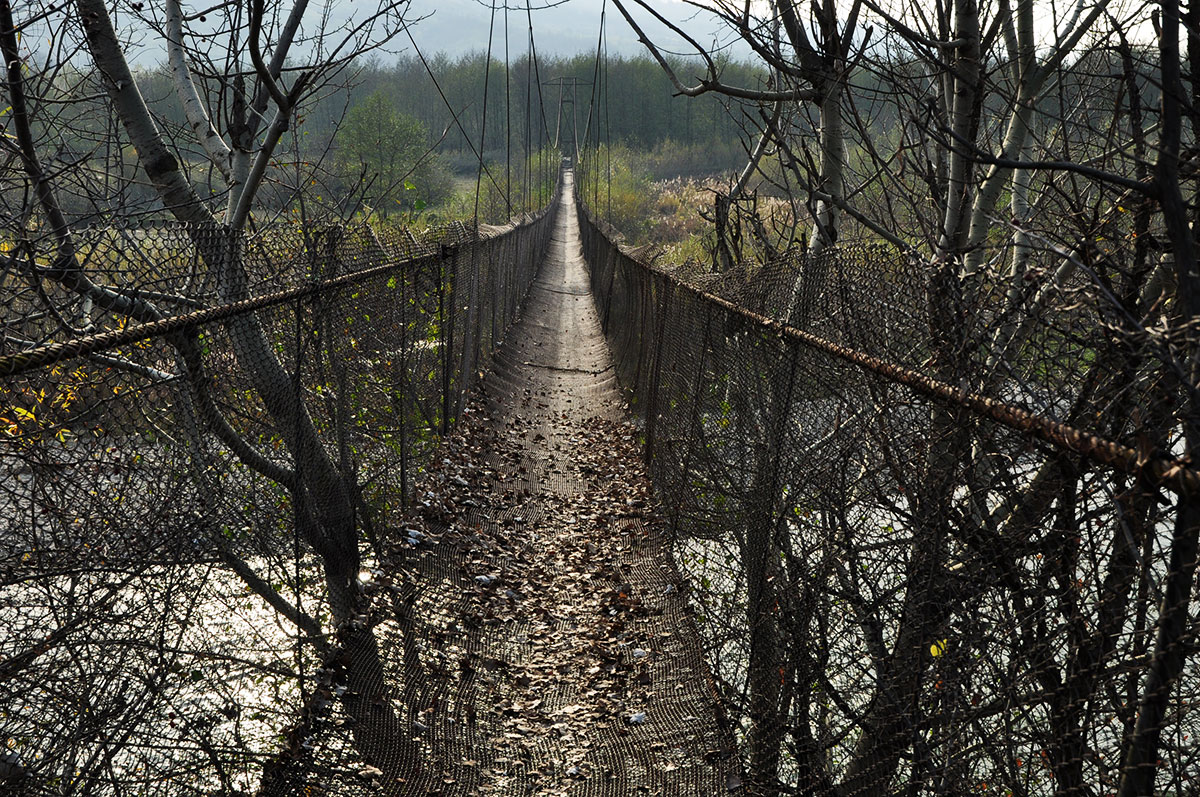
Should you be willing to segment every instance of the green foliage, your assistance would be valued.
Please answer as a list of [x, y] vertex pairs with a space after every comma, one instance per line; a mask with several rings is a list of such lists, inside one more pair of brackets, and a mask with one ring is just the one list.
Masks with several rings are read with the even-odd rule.
[[655, 190], [648, 174], [637, 166], [637, 160], [629, 148], [624, 146], [602, 146], [580, 170], [582, 196], [601, 216], [618, 230], [632, 243], [641, 243], [653, 222]]
[[746, 154], [737, 136], [732, 138], [701, 143], [665, 139], [648, 148], [631, 148], [628, 153], [632, 168], [646, 174], [653, 180], [667, 180], [680, 177], [704, 178], [735, 172], [743, 167], [746, 161]]
[[395, 211], [418, 212], [432, 202], [440, 200], [447, 192], [448, 174], [427, 149], [427, 130], [418, 120], [400, 111], [384, 91], [376, 91], [351, 108], [335, 139], [339, 172], [351, 191], [358, 181], [365, 203], [385, 218]]
[[[407, 55], [391, 63], [367, 64], [350, 99], [382, 90], [392, 98], [398, 110], [420, 120], [428, 131], [448, 131], [441, 148], [457, 174], [473, 173], [487, 107], [485, 156], [489, 162], [517, 161], [522, 153], [556, 141], [567, 151], [574, 135], [583, 147], [592, 88], [582, 85], [573, 105], [565, 102], [561, 116], [559, 88], [541, 83], [552, 78], [577, 78], [590, 84], [597, 73], [593, 51], [571, 56], [540, 56], [535, 72], [526, 56], [513, 59], [507, 71], [503, 62], [494, 58], [489, 67], [485, 53], [476, 53], [453, 59], [438, 55], [428, 59], [437, 87], [419, 59]], [[727, 111], [720, 98], [712, 94], [697, 98], [679, 97], [658, 64], [645, 54], [632, 57], [612, 56], [600, 74], [593, 119], [602, 120], [600, 138], [667, 155], [683, 149], [699, 164], [729, 148], [741, 154], [737, 143], [742, 133], [738, 118]], [[763, 70], [750, 64], [722, 62], [724, 78], [739, 85], [757, 85], [763, 77]], [[310, 117], [314, 124], [332, 124], [338, 98], [330, 97]], [[685, 58], [670, 59], [679, 74], [694, 74], [698, 68]], [[461, 128], [453, 119], [447, 105], [456, 110]], [[711, 172], [698, 165], [696, 173]], [[593, 124], [592, 146], [597, 129]]]
[[581, 169], [583, 199], [604, 219], [621, 231], [628, 243], [635, 246], [653, 245], [672, 263], [709, 260], [712, 245], [709, 225], [701, 216], [702, 211], [711, 210], [714, 190], [723, 185], [736, 166], [697, 172], [687, 166], [688, 162], [698, 165], [704, 162], [691, 151], [699, 148], [678, 146], [667, 143], [648, 151], [619, 145], [609, 148], [603, 145], [597, 153], [588, 155]]
[[479, 197], [476, 205], [476, 193], [478, 162], [463, 165], [463, 170], [472, 172], [451, 178], [452, 191], [440, 203], [427, 209], [420, 220], [424, 223], [435, 224], [452, 220], [474, 220], [477, 210], [479, 222], [494, 224], [504, 223], [523, 213], [532, 213], [544, 207], [552, 197], [556, 186], [561, 154], [549, 147], [544, 147], [532, 153], [527, 161], [522, 155], [516, 156], [509, 167], [502, 161], [487, 161], [486, 170], [479, 182]]

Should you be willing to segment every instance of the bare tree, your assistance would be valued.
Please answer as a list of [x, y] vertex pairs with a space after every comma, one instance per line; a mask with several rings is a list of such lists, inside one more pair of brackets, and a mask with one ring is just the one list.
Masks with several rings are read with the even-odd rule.
[[[838, 241], [840, 205], [844, 199], [845, 139], [842, 109], [844, 94], [856, 54], [864, 45], [859, 21], [863, 3], [857, 0], [841, 13], [834, 2], [813, 3], [805, 16], [794, 2], [772, 2], [761, 10], [749, 3], [721, 2], [713, 4], [693, 3], [696, 7], [714, 15], [736, 33], [764, 63], [770, 77], [765, 86], [741, 86], [724, 83], [718, 62], [693, 37], [640, 0], [635, 4], [688, 43], [706, 71], [694, 85], [686, 85], [620, 0], [615, 4], [682, 95], [695, 96], [712, 92], [747, 101], [769, 104], [781, 102], [806, 104], [817, 110], [817, 153], [805, 160], [806, 180], [813, 193], [810, 250], [816, 252]], [[778, 136], [783, 130], [778, 113], [768, 112], [766, 127]], [[764, 147], [755, 146], [747, 172], [752, 174]], [[734, 196], [744, 190], [744, 181], [739, 180]]]
[[[173, 129], [153, 112], [128, 61], [129, 44], [113, 27], [114, 12], [136, 20], [144, 5], [111, 9], [103, 0], [82, 0], [69, 6], [35, 3], [21, 8], [17, 19], [9, 2], [0, 3], [0, 44], [5, 60], [5, 93], [11, 111], [5, 120], [6, 201], [17, 199], [0, 258], [4, 272], [27, 285], [38, 337], [25, 345], [111, 326], [153, 321], [209, 301], [228, 305], [251, 297], [253, 276], [248, 270], [247, 233], [264, 207], [264, 186], [278, 178], [285, 131], [301, 122], [303, 108], [342, 77], [357, 58], [384, 45], [399, 31], [401, 2], [382, 1], [336, 25], [306, 2], [230, 4], [190, 13], [176, 0], [145, 13], [138, 28], [162, 32], [175, 95], [187, 121], [184, 130]], [[156, 370], [115, 355], [105, 365], [150, 380], [145, 390], [173, 391], [196, 485], [210, 484], [209, 493], [184, 491], [176, 500], [201, 504], [191, 521], [225, 568], [293, 625], [312, 652], [325, 650], [330, 630], [353, 619], [357, 604], [363, 510], [356, 473], [318, 430], [303, 393], [296, 389], [299, 361], [287, 365], [256, 316], [238, 313], [224, 323], [238, 372], [269, 422], [271, 439], [251, 437], [234, 409], [213, 395], [212, 373], [230, 369], [231, 362], [213, 362], [209, 347], [194, 331], [170, 337], [173, 358]], [[321, 561], [330, 618], [291, 602], [229, 540], [203, 508], [219, 489], [208, 476], [213, 442], [222, 453], [287, 494], [298, 534]], [[195, 256], [194, 274], [178, 294], [107, 282], [99, 248], [77, 231], [64, 197], [122, 224], [149, 210], [178, 221]], [[384, 692], [376, 642], [369, 630], [358, 626], [344, 638], [351, 660], [347, 701], [363, 756], [382, 762], [403, 739], [392, 710], [377, 698]], [[122, 202], [112, 179], [94, 177], [135, 152], [137, 171], [117, 172], [125, 187], [153, 190], [140, 207]], [[71, 628], [118, 599], [110, 591], [72, 608]], [[74, 152], [63, 148], [79, 107], [93, 112]], [[50, 31], [50, 48], [41, 66], [38, 50], [23, 49], [30, 32]], [[69, 94], [90, 88], [103, 92], [81, 99]], [[110, 762], [119, 743], [114, 736], [105, 754]], [[311, 240], [306, 250], [316, 256], [319, 241]], [[91, 66], [75, 66], [85, 54]]]
[[[835, 251], [844, 273], [830, 280], [821, 261], [788, 255], [802, 269], [779, 306], [781, 319], [844, 344], [885, 353], [947, 384], [1018, 402], [1117, 439], [1136, 438], [1148, 457], [1193, 450], [1195, 262], [1192, 91], [1180, 43], [1200, 41], [1196, 20], [1172, 2], [1129, 8], [1108, 2], [1044, 6], [1044, 25], [1033, 2], [880, 3], [864, 0], [834, 25], [833, 6], [813, 5], [811, 48], [795, 32], [798, 4], [776, 2], [753, 21], [751, 4], [719, 5], [718, 14], [762, 59], [765, 87], [729, 87], [693, 38], [706, 73], [692, 86], [670, 73], [681, 94], [723, 91], [746, 105], [782, 169], [772, 176], [758, 146], [749, 166], [776, 180], [814, 218], [814, 235], [839, 230], [810, 249], [865, 240], [889, 244], [864, 262], [851, 246]], [[938, 404], [918, 408], [883, 384], [809, 375], [811, 392], [833, 391], [841, 428], [827, 437], [831, 465], [779, 463], [791, 426], [821, 425], [775, 384], [782, 377], [764, 368], [768, 394], [747, 433], [774, 452], [754, 472], [783, 468], [764, 489], [728, 488], [761, 513], [747, 518], [739, 559], [748, 592], [745, 603], [747, 752], [752, 782], [761, 793], [777, 793], [777, 774], [806, 793], [855, 794], [911, 783], [997, 782], [1037, 744], [1057, 793], [1084, 793], [1098, 781], [1125, 794], [1153, 794], [1162, 728], [1195, 723], [1187, 711], [1166, 709], [1187, 673], [1184, 611], [1194, 591], [1195, 501], [1189, 496], [1155, 499], [1157, 488], [1053, 452], [1017, 452], [968, 411]], [[820, 158], [771, 106], [796, 101], [820, 105]], [[996, 671], [981, 679], [966, 659], [946, 653], [950, 644], [991, 658]], [[838, 142], [828, 140], [835, 113], [821, 104], [831, 82], [840, 88]], [[756, 635], [789, 652], [760, 671]], [[1003, 701], [1038, 707], [1046, 718], [1012, 722]], [[1011, 617], [1013, 639], [1002, 639], [984, 618]], [[1129, 43], [1129, 31], [1154, 28], [1155, 46]], [[666, 70], [670, 67], [631, 14], [625, 16]], [[1148, 662], [1137, 677], [1119, 671], [1121, 658]], [[786, 750], [787, 765], [757, 748], [764, 743]], [[1114, 503], [1099, 508], [1095, 491], [1110, 491]], [[814, 307], [794, 312], [805, 290]]]

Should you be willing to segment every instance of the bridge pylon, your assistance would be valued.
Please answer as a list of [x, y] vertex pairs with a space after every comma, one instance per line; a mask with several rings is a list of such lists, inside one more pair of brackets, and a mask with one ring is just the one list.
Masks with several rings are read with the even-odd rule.
[[[554, 140], [555, 144], [564, 155], [574, 159], [578, 151], [578, 135], [577, 90], [579, 86], [590, 86], [594, 83], [573, 76], [565, 76], [544, 81], [543, 85], [559, 87], [559, 103]], [[562, 137], [564, 112], [570, 108], [570, 117], [568, 124], [570, 137], [570, 146], [566, 147]]]

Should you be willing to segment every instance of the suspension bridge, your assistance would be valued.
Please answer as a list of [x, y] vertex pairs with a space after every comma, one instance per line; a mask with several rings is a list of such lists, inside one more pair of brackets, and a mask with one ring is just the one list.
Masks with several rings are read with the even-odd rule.
[[[1079, 356], [1114, 344], [1106, 330], [1071, 322], [1106, 300], [1079, 285], [1043, 305], [1041, 358], [1002, 380], [979, 371], [990, 358], [967, 346], [957, 382], [929, 358], [930, 286], [872, 252], [798, 256], [738, 280], [654, 269], [623, 250], [580, 202], [568, 168], [549, 207], [506, 228], [450, 229], [428, 244], [347, 228], [298, 239], [271, 233], [245, 250], [248, 274], [276, 274], [282, 261], [304, 268], [296, 286], [0, 357], [5, 393], [5, 597], [19, 634], [4, 652], [5, 702], [53, 716], [56, 695], [83, 677], [98, 681], [73, 736], [11, 747], [6, 778], [32, 795], [55, 790], [37, 768], [57, 753], [106, 750], [99, 717], [138, 728], [121, 755], [182, 789], [273, 794], [852, 794], [898, 791], [1107, 794], [1133, 766], [1192, 789], [1195, 668], [1188, 655], [1191, 575], [1185, 532], [1198, 478], [1190, 464], [1110, 433], [1095, 407], [1143, 405], [1154, 381], [1124, 379], [1120, 357]], [[290, 375], [280, 389], [302, 408], [286, 428], [242, 367], [249, 318]], [[127, 239], [124, 247], [154, 247], [165, 270], [192, 271], [194, 229]], [[340, 549], [325, 531], [328, 478], [353, 486], [352, 544]], [[274, 439], [293, 444], [309, 424], [329, 462], [289, 460]], [[1145, 716], [1176, 734], [1146, 759]], [[12, 739], [36, 739], [37, 722], [9, 709]], [[128, 650], [148, 651], [133, 682]], [[210, 417], [237, 407], [227, 430]]]
[[685, 582], [670, 554], [670, 537], [640, 458], [590, 291], [574, 208], [573, 175], [567, 171], [548, 246], [516, 321], [497, 350], [491, 368], [415, 495], [421, 509], [368, 582], [373, 595], [362, 611], [389, 630], [379, 639], [385, 669], [399, 678], [388, 687], [405, 705], [390, 727], [399, 743], [385, 744], [371, 766], [344, 766], [357, 759], [354, 747], [326, 721], [295, 737], [293, 751], [303, 773], [314, 766], [333, 776], [335, 761], [352, 780], [340, 786], [352, 792], [365, 776], [387, 793], [554, 794], [722, 793], [740, 782], [731, 729], [720, 722], [716, 684], [706, 670], [700, 640], [688, 611]]
[[[198, 212], [179, 222], [68, 231], [87, 273], [4, 248], [0, 413], [0, 789], [16, 794], [507, 795], [1102, 795], [1197, 794], [1200, 758], [1194, 586], [1200, 528], [1193, 326], [1141, 324], [1138, 298], [1082, 267], [1050, 276], [1030, 269], [1019, 286], [964, 278], [907, 250], [842, 242], [817, 252], [798, 247], [748, 265], [723, 252], [724, 268], [643, 262], [602, 219], [601, 133], [609, 119], [603, 14], [593, 79], [540, 79], [529, 12], [524, 194], [538, 176], [556, 188], [547, 205], [496, 227], [478, 223], [484, 176], [512, 202], [484, 159], [488, 93], [484, 91], [474, 219], [417, 234], [383, 225], [278, 224], [238, 231]], [[538, 108], [552, 159], [535, 157], [529, 133], [534, 80], [559, 92], [555, 123]]]

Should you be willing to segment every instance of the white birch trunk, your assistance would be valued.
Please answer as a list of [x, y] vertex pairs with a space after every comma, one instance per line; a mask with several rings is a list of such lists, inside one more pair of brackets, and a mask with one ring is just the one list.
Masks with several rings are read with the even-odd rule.
[[809, 246], [809, 254], [816, 254], [836, 244], [839, 238], [840, 203], [844, 201], [845, 189], [844, 167], [845, 161], [845, 146], [844, 123], [841, 106], [844, 84], [840, 80], [828, 82], [828, 90], [819, 107], [820, 117], [819, 143], [821, 159], [820, 189], [830, 199], [817, 199], [815, 215]]
[[166, 0], [166, 28], [168, 61], [171, 75], [189, 126], [211, 161], [227, 182], [231, 181], [230, 149], [212, 124], [210, 117], [196, 87], [186, 62], [183, 44], [183, 15], [179, 0]]
[[[1017, 92], [997, 159], [1004, 161], [1025, 161], [1031, 156], [1032, 123], [1039, 94], [1067, 55], [1107, 8], [1109, 0], [1101, 0], [1080, 20], [1079, 7], [1068, 24], [1063, 38], [1041, 64], [1037, 60], [1033, 0], [1020, 0], [1016, 13], [1016, 57], [1018, 64]], [[1011, 184], [1016, 189], [1018, 180], [1024, 180], [1027, 197], [1029, 176], [1019, 177], [1011, 166], [997, 165], [992, 166], [979, 189], [970, 212], [968, 233], [963, 245], [965, 252], [962, 276], [971, 278], [978, 273], [986, 259], [987, 236], [995, 224], [996, 208], [1005, 186]]]

